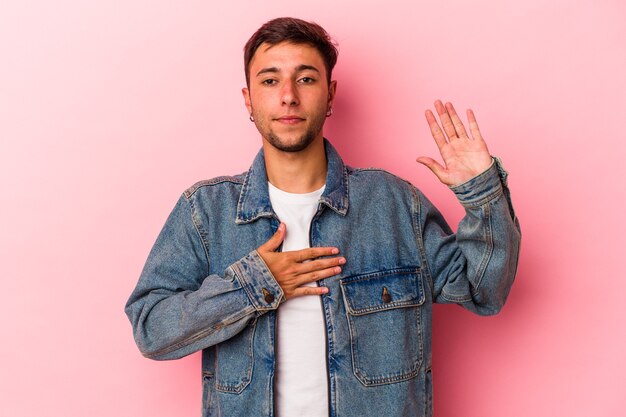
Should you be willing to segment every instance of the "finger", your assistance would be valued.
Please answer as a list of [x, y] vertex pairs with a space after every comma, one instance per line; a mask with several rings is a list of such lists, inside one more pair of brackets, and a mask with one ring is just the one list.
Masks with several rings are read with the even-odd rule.
[[306, 286], [304, 287], [300, 287], [294, 290], [289, 298], [292, 298], [300, 296], [313, 295], [322, 295], [328, 293], [329, 289], [326, 287], [320, 287], [314, 286], [310, 287]]
[[291, 252], [294, 257], [296, 262], [303, 262], [309, 260], [315, 259], [320, 257], [325, 256], [335, 255], [339, 253], [339, 249], [335, 247], [312, 247], [314, 248], [309, 248]]
[[432, 135], [439, 149], [448, 143], [447, 142], [445, 137], [434, 115], [430, 110], [426, 110], [425, 115]]
[[443, 127], [443, 129], [449, 140], [453, 139], [457, 137], [456, 131], [453, 124], [451, 119], [446, 109], [440, 100], [435, 101], [435, 106]]
[[436, 161], [431, 158], [427, 157], [419, 157], [416, 161], [422, 164], [429, 168], [437, 177], [441, 182], [446, 183], [447, 174], [445, 168], [440, 164]]
[[309, 262], [302, 263], [298, 272], [298, 274], [305, 274], [341, 265], [344, 265], [346, 262], [345, 258], [341, 257], [337, 257], [335, 258], [330, 258], [320, 259]]
[[446, 108], [451, 118], [455, 130], [458, 137], [463, 138], [468, 138], [468, 136], [461, 120], [457, 114], [452, 104], [453, 103], [446, 103]]
[[267, 241], [259, 247], [259, 250], [263, 252], [273, 252], [277, 250], [283, 242], [286, 233], [286, 226], [284, 223], [280, 223], [279, 227], [273, 236]]
[[299, 287], [309, 283], [314, 282], [331, 277], [337, 275], [341, 273], [342, 269], [341, 267], [336, 266], [329, 268], [312, 272], [307, 274], [299, 275], [295, 281]]
[[469, 122], [469, 127], [473, 138], [476, 139], [482, 139], [482, 137], [473, 111], [470, 109], [467, 110], [467, 115]]

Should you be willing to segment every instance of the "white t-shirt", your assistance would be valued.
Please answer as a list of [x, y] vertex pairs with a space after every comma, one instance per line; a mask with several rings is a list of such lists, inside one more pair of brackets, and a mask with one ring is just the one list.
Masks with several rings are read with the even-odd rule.
[[[328, 382], [326, 356], [326, 334], [323, 311], [320, 296], [308, 295], [289, 299], [277, 309], [277, 344], [276, 348], [277, 364], [275, 385], [276, 413], [278, 417], [328, 417]], [[281, 221], [286, 224], [286, 234], [281, 251], [292, 251], [310, 247], [310, 224], [317, 210], [319, 199], [325, 187], [311, 193], [303, 194], [287, 193], [268, 183], [270, 200], [273, 208]], [[316, 282], [307, 285], [316, 286]]]

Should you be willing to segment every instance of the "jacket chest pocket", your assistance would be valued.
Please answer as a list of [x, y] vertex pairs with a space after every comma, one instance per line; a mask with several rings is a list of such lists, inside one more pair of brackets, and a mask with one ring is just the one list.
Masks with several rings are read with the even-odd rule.
[[353, 369], [355, 375], [363, 385], [368, 386], [387, 384], [407, 380], [416, 376], [420, 368], [423, 356], [422, 311], [420, 307], [425, 301], [423, 285], [419, 270], [414, 268], [397, 269], [349, 277], [342, 280], [341, 285], [346, 309], [350, 335]]

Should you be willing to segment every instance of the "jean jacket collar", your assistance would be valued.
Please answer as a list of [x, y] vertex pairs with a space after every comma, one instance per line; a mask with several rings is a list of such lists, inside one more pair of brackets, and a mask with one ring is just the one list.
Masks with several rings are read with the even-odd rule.
[[[261, 149], [255, 158], [251, 167], [246, 174], [238, 202], [237, 210], [236, 223], [241, 224], [252, 222], [262, 217], [271, 217], [275, 215], [270, 202], [263, 148]], [[348, 205], [348, 169], [337, 152], [327, 139], [324, 140], [327, 162], [327, 170], [326, 187], [320, 199], [320, 203], [327, 206], [342, 216], [347, 215]]]

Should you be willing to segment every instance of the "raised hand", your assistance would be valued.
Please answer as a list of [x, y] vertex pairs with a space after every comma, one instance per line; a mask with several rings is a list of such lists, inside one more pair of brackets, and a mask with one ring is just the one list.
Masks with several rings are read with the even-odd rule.
[[269, 268], [277, 282], [281, 287], [286, 298], [288, 299], [299, 296], [308, 295], [320, 295], [328, 292], [328, 287], [310, 286], [303, 285], [339, 274], [341, 270], [340, 265], [346, 264], [345, 258], [341, 257], [318, 259], [323, 256], [338, 255], [339, 249], [332, 247], [318, 247], [286, 252], [275, 252], [279, 247], [284, 239], [286, 232], [285, 224], [281, 223], [276, 233], [265, 243], [256, 250]]
[[448, 102], [444, 105], [438, 99], [434, 104], [444, 130], [439, 125], [434, 115], [430, 110], [426, 110], [425, 115], [434, 139], [438, 147], [445, 166], [443, 166], [432, 158], [423, 156], [416, 158], [418, 162], [428, 167], [438, 178], [441, 182], [449, 186], [459, 185], [487, 170], [492, 163], [492, 158], [481, 135], [473, 111], [468, 109], [467, 114], [471, 138], [467, 133], [463, 124], [456, 112], [452, 104]]

